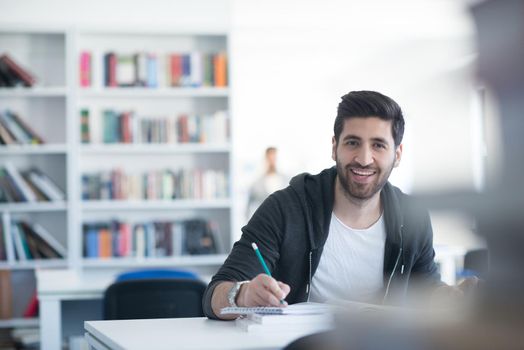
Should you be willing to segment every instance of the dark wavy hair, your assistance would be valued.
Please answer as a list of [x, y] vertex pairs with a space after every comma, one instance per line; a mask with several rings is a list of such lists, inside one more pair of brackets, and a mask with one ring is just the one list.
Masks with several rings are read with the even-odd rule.
[[341, 97], [342, 99], [338, 106], [337, 114], [334, 125], [334, 132], [337, 143], [343, 128], [344, 121], [349, 118], [362, 117], [378, 117], [383, 120], [392, 121], [392, 135], [396, 146], [401, 144], [404, 132], [404, 118], [400, 106], [394, 100], [389, 97], [374, 91], [353, 91]]

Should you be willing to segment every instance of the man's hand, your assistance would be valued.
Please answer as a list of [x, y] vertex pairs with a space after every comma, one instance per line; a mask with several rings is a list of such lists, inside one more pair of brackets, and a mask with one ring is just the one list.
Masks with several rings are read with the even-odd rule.
[[242, 285], [237, 300], [237, 305], [245, 307], [262, 306], [287, 306], [286, 301], [282, 304], [279, 300], [284, 300], [290, 291], [289, 285], [278, 281], [266, 274], [259, 274], [248, 283]]
[[480, 280], [476, 277], [468, 277], [462, 281], [456, 286], [449, 286], [447, 285], [439, 287], [432, 292], [431, 302], [432, 306], [452, 306], [457, 303], [460, 303], [464, 301], [464, 297], [471, 295], [477, 288]]

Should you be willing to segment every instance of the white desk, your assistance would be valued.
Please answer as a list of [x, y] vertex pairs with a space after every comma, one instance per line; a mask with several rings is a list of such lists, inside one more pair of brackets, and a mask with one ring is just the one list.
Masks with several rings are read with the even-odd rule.
[[[102, 273], [95, 271], [86, 272], [69, 270], [38, 270], [36, 274], [37, 278], [37, 287], [40, 304], [41, 350], [53, 350], [61, 348], [62, 338], [62, 301], [71, 300], [98, 300], [102, 298], [104, 290], [113, 282], [118, 270], [114, 274]], [[435, 246], [436, 255], [435, 260], [440, 264], [441, 268], [442, 280], [449, 284], [454, 284], [456, 271], [457, 261], [463, 258], [465, 250], [459, 247]]]
[[196, 349], [200, 350], [209, 349], [217, 350], [222, 349], [226, 350], [245, 349], [280, 349], [294, 340], [308, 333], [298, 331], [294, 332], [279, 331], [266, 333], [250, 332], [245, 332], [235, 326], [233, 321], [217, 321], [204, 318], [180, 318], [176, 319], [129, 320], [109, 321], [85, 321], [86, 339], [91, 349], [102, 350], [113, 349], [117, 350], [150, 349], [162, 350], [183, 349]]
[[36, 271], [40, 318], [41, 350], [50, 350], [61, 349], [62, 343], [62, 301], [71, 300], [86, 300], [101, 299], [104, 291], [114, 280], [114, 275], [90, 274], [86, 274], [71, 270], [38, 270]]

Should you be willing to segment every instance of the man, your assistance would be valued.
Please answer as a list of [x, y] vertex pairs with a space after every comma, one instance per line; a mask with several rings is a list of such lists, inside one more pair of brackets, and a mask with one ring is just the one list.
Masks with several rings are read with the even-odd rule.
[[[227, 306], [284, 306], [280, 302], [284, 297], [289, 304], [305, 301], [326, 301], [336, 299], [393, 303], [400, 302], [407, 292], [408, 283], [435, 290], [443, 285], [434, 260], [431, 223], [427, 211], [419, 208], [397, 188], [388, 183], [388, 178], [401, 159], [404, 121], [401, 109], [391, 98], [374, 91], [353, 91], [342, 97], [334, 125], [334, 136], [332, 140], [332, 157], [337, 165], [316, 175], [302, 174], [293, 178], [287, 188], [274, 193], [265, 200], [244, 228], [240, 240], [236, 242], [228, 258], [207, 287], [203, 301], [204, 313], [211, 318], [231, 319], [235, 316], [220, 316], [220, 309]], [[265, 275], [251, 245], [257, 244], [272, 275]]]
[[254, 212], [267, 197], [272, 193], [287, 186], [289, 178], [278, 171], [277, 166], [277, 148], [273, 147], [268, 147], [265, 152], [265, 167], [264, 172], [251, 186], [249, 191], [246, 214], [248, 220]]

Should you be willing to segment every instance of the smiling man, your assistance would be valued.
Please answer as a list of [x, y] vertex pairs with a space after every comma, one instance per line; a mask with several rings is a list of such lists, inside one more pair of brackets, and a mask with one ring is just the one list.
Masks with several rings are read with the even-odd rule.
[[[403, 300], [410, 286], [416, 281], [418, 286], [435, 290], [446, 286], [442, 283], [435, 263], [430, 219], [427, 211], [416, 206], [409, 197], [388, 182], [392, 170], [400, 164], [404, 121], [401, 109], [391, 98], [374, 91], [353, 91], [342, 97], [334, 125], [334, 135], [332, 139], [332, 157], [337, 165], [316, 175], [304, 173], [293, 178], [287, 188], [276, 192], [267, 198], [244, 228], [240, 240], [236, 242], [228, 258], [209, 284], [203, 299], [204, 313], [211, 318], [234, 318], [220, 315], [220, 309], [227, 306], [284, 306], [278, 301], [284, 297], [288, 303], [307, 301], [321, 302], [340, 299], [353, 301], [397, 303]], [[261, 265], [251, 247], [252, 243], [257, 244], [272, 275], [264, 274]]]

